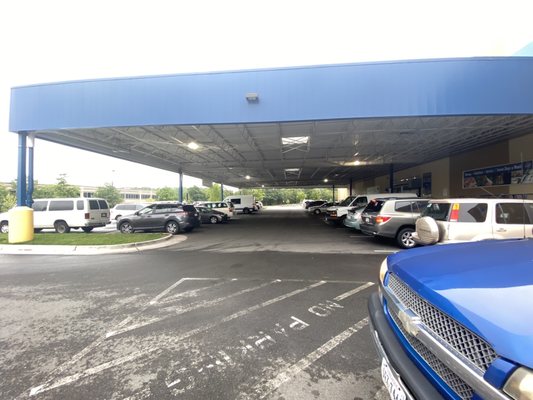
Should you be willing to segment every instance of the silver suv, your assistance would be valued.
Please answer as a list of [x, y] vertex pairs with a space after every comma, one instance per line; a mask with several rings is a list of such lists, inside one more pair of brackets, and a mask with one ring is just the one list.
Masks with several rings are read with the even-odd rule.
[[483, 240], [488, 239], [505, 239], [533, 237], [533, 200], [490, 198], [483, 199], [469, 198], [458, 198], [454, 199], [431, 200], [416, 223], [416, 232], [412, 235], [416, 243], [426, 245], [438, 243], [446, 243]]
[[429, 200], [414, 198], [410, 199], [406, 198], [398, 199], [385, 199], [379, 198], [371, 201], [363, 211], [361, 217], [360, 230], [364, 233], [369, 235], [394, 238], [398, 246], [405, 249], [414, 247], [416, 245], [411, 236], [415, 230], [415, 221], [426, 206]]

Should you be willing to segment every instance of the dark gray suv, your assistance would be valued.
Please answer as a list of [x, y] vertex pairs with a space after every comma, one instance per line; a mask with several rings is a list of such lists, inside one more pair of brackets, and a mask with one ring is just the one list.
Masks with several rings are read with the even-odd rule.
[[178, 202], [156, 202], [138, 211], [133, 214], [122, 217], [117, 223], [117, 229], [124, 233], [132, 233], [137, 230], [163, 230], [171, 234], [176, 234], [182, 232], [188, 232], [201, 225], [199, 214], [195, 207], [191, 205], [183, 205]]
[[361, 218], [360, 230], [364, 233], [369, 235], [393, 238], [395, 239], [399, 247], [406, 249], [416, 246], [411, 234], [415, 231], [415, 223], [422, 211], [426, 206], [429, 200], [417, 198], [409, 199], [404, 198], [398, 199], [380, 199], [378, 198], [371, 201], [363, 211]]

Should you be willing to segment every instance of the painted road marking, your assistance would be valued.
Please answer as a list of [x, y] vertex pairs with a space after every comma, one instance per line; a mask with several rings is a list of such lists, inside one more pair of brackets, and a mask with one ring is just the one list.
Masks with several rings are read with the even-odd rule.
[[[312, 364], [359, 331], [368, 324], [368, 317], [367, 317], [353, 325], [338, 335], [333, 338], [311, 353], [294, 364], [282, 371], [274, 378], [267, 382], [256, 387], [253, 391], [256, 397], [256, 398], [263, 399], [283, 384], [292, 379], [302, 371], [312, 365]], [[250, 398], [250, 395], [241, 395], [238, 399]]]
[[215, 278], [182, 278], [172, 285], [153, 298], [149, 303], [151, 305], [156, 304], [160, 298], [161, 299], [163, 297], [172, 290], [183, 282], [189, 280], [219, 280]]
[[398, 252], [400, 250], [374, 250], [375, 254], [376, 253], [393, 254]]
[[[30, 396], [34, 395], [62, 386], [78, 381], [80, 379], [85, 378], [103, 371], [151, 354], [160, 350], [160, 344], [154, 345], [145, 349], [139, 350], [128, 355], [87, 369], [83, 372], [58, 379], [50, 383], [46, 383], [30, 389]], [[178, 345], [183, 340], [213, 328], [219, 325], [249, 314], [260, 309], [327, 283], [326, 281], [320, 281], [313, 284], [277, 297], [256, 305], [247, 308], [223, 318], [217, 321], [192, 330], [177, 336], [172, 340], [165, 344], [165, 351], [171, 350], [170, 345]], [[178, 286], [176, 283], [170, 287]], [[168, 293], [168, 289], [164, 292]], [[156, 296], [160, 298], [163, 296]]]
[[[224, 297], [220, 297], [214, 300], [197, 302], [185, 307], [176, 306], [163, 308], [164, 311], [172, 312], [172, 314], [160, 317], [157, 317], [131, 325], [123, 327], [123, 328], [106, 333], [106, 339], [143, 327], [171, 318], [201, 308], [205, 308], [216, 305], [228, 299], [247, 293], [263, 288], [272, 284], [281, 282], [279, 279], [250, 288], [244, 289]], [[212, 287], [217, 285], [213, 285]]]
[[359, 287], [342, 294], [334, 298], [335, 301], [340, 301], [345, 299], [375, 284], [373, 282], [369, 282]]

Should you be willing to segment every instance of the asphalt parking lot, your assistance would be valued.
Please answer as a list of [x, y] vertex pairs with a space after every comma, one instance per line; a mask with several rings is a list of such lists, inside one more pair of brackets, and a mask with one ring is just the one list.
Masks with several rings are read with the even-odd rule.
[[366, 304], [367, 296], [376, 288], [379, 265], [385, 255], [398, 249], [388, 242], [378, 242], [340, 227], [329, 226], [317, 218], [306, 215], [301, 208], [271, 208], [254, 215], [239, 215], [227, 224], [205, 226], [189, 234], [186, 241], [169, 248], [125, 255], [87, 256], [0, 256], [0, 375], [0, 398], [65, 399], [387, 399], [381, 383], [379, 365], [369, 334]]

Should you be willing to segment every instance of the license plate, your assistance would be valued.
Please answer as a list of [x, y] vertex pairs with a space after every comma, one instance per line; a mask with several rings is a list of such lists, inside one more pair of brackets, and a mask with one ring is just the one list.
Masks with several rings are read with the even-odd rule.
[[370, 218], [366, 218], [364, 219], [366, 223], [369, 223], [370, 222]]
[[105, 218], [106, 216], [107, 218], [107, 213], [101, 213], [101, 217]]
[[382, 379], [389, 393], [392, 400], [406, 400], [406, 395], [392, 371], [388, 363], [384, 357], [381, 364], [381, 371]]

